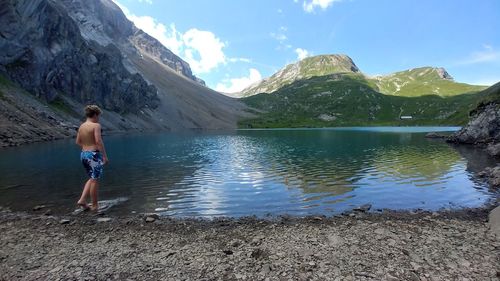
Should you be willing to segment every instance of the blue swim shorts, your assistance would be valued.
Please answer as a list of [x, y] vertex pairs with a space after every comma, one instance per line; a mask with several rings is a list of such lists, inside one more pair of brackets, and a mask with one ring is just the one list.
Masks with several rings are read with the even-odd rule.
[[88, 175], [91, 179], [98, 179], [102, 176], [103, 172], [103, 161], [102, 154], [98, 151], [82, 151], [81, 154], [80, 158], [83, 165]]

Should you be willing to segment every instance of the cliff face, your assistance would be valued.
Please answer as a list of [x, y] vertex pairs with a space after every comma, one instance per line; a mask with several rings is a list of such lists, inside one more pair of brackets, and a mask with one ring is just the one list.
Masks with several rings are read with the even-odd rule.
[[17, 83], [23, 88], [49, 102], [53, 101], [60, 95], [65, 95], [81, 103], [97, 103], [109, 110], [117, 112], [136, 112], [141, 108], [146, 107], [157, 108], [159, 101], [156, 88], [150, 85], [138, 74], [132, 74], [124, 68], [120, 51], [113, 45], [101, 46], [92, 41], [86, 41], [81, 35], [78, 27], [65, 12], [64, 8], [54, 2], [39, 0], [29, 0], [23, 1], [9, 0], [2, 2], [2, 16], [0, 22], [0, 50], [0, 71], [9, 79]]
[[[60, 122], [70, 123], [69, 127], [77, 126], [83, 104], [96, 103], [105, 109], [105, 127], [110, 130], [207, 129], [235, 129], [238, 118], [244, 116], [246, 107], [238, 101], [222, 95], [205, 87], [203, 81], [193, 75], [188, 64], [166, 48], [158, 41], [135, 27], [125, 16], [118, 6], [110, 0], [0, 0], [0, 79], [8, 81], [8, 86], [0, 84], [0, 89], [6, 98], [0, 100], [5, 106], [1, 112], [3, 120], [17, 120], [15, 107], [7, 106], [7, 102], [14, 104], [28, 115], [33, 114], [31, 107], [26, 107], [15, 93], [28, 93], [37, 98], [33, 101], [41, 104], [35, 108], [48, 107]], [[18, 132], [17, 138], [29, 137], [24, 130], [17, 131], [15, 121], [3, 133]], [[37, 131], [41, 125], [36, 122], [26, 121], [26, 127]], [[43, 126], [50, 136], [53, 129]]]
[[109, 0], [88, 0], [84, 1], [64, 0], [60, 1], [66, 9], [68, 14], [80, 28], [83, 37], [88, 40], [92, 40], [103, 46], [110, 44], [114, 44], [124, 48], [135, 49], [139, 52], [145, 52], [156, 58], [179, 74], [204, 85], [204, 81], [194, 76], [188, 63], [183, 60], [168, 49], [164, 47], [161, 43], [143, 31], [137, 28], [128, 20], [120, 9], [114, 3]]

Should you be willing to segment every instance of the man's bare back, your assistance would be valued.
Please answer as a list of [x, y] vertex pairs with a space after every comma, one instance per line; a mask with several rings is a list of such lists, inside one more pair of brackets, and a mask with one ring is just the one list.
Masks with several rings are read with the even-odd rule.
[[[101, 127], [99, 123], [95, 123], [90, 121], [85, 121], [80, 127], [78, 131], [79, 144], [82, 148], [82, 150], [87, 151], [89, 151], [98, 150], [96, 138], [98, 133], [100, 136]], [[99, 133], [96, 132], [99, 131]]]

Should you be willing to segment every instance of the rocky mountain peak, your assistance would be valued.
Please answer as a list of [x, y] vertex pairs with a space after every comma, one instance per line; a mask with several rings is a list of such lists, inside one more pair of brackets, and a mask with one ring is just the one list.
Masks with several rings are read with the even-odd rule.
[[316, 76], [321, 76], [338, 73], [358, 73], [359, 69], [350, 57], [344, 54], [332, 54], [328, 55], [321, 55], [309, 57], [292, 64], [286, 66], [274, 74], [272, 76], [250, 86], [246, 89], [242, 91], [241, 96], [249, 96], [260, 93], [271, 93], [284, 86], [292, 83], [295, 81]]
[[450, 80], [454, 80], [453, 78], [444, 68], [440, 67], [439, 68], [435, 68], [436, 71], [438, 75], [441, 79]]

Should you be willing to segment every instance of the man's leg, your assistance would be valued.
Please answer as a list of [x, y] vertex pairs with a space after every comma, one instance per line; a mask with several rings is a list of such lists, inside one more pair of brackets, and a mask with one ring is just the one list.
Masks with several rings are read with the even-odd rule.
[[90, 179], [90, 194], [92, 202], [92, 210], [97, 211], [99, 206], [98, 205], [98, 191], [99, 183], [97, 179]]
[[87, 208], [87, 198], [89, 194], [90, 190], [90, 183], [91, 185], [90, 178], [85, 184], [85, 185], [80, 198], [77, 203], [79, 205], [85, 208], [86, 206]]

